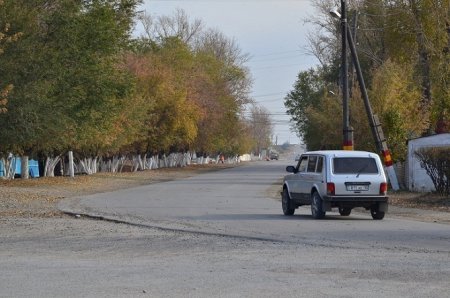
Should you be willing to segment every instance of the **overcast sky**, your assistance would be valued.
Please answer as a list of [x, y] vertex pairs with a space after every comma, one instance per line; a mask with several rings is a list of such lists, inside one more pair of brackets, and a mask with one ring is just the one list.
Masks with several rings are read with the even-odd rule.
[[280, 144], [287, 142], [295, 144], [300, 142], [295, 133], [291, 133], [289, 127], [289, 118], [286, 114], [283, 102], [284, 97], [292, 88], [298, 73], [318, 64], [317, 60], [312, 56], [305, 54], [304, 48], [307, 44], [306, 34], [310, 29], [303, 20], [314, 12], [309, 0], [191, 0], [178, 1], [166, 0], [145, 0], [140, 9], [151, 15], [173, 15], [177, 8], [182, 8], [186, 12], [190, 19], [201, 19], [205, 27], [217, 29], [230, 38], [234, 39], [244, 53], [248, 53], [251, 57], [250, 61], [246, 64], [249, 68], [254, 81], [251, 95], [256, 101], [269, 110], [274, 126], [274, 137], [273, 142]]

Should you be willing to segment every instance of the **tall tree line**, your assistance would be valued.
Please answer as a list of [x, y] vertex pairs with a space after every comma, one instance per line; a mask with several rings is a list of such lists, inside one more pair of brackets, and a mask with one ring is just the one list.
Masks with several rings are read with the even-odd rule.
[[[11, 153], [33, 157], [61, 155], [71, 149], [80, 157], [111, 156], [121, 154], [163, 153], [192, 150], [209, 154], [219, 153], [238, 154], [251, 151], [258, 144], [251, 132], [251, 122], [244, 117], [245, 108], [253, 102], [248, 96], [251, 85], [250, 74], [244, 64], [247, 58], [235, 43], [216, 30], [205, 29], [199, 20], [191, 21], [183, 11], [178, 11], [172, 16], [151, 17], [135, 11], [141, 0], [2, 0], [0, 4], [0, 101], [0, 155]], [[131, 36], [137, 20], [143, 23], [144, 33], [138, 38]]]
[[[450, 2], [446, 0], [439, 1], [427, 0], [348, 0], [347, 4], [348, 10], [348, 22], [355, 40], [359, 58], [369, 95], [374, 111], [380, 118], [390, 148], [396, 160], [404, 160], [406, 153], [406, 141], [411, 138], [434, 133], [448, 132], [450, 128], [450, 90], [449, 86], [450, 70]], [[285, 97], [285, 104], [292, 117], [294, 127], [310, 149], [329, 148], [340, 149], [342, 145], [342, 109], [340, 84], [343, 75], [340, 71], [341, 50], [340, 20], [332, 18], [328, 11], [340, 7], [340, 1], [315, 0], [314, 4], [318, 13], [308, 21], [315, 25], [315, 31], [310, 33], [308, 51], [317, 57], [320, 63], [316, 68], [300, 72], [292, 91]], [[353, 67], [350, 66], [349, 78], [350, 82], [350, 121], [355, 130], [355, 148], [376, 151], [371, 135]]]

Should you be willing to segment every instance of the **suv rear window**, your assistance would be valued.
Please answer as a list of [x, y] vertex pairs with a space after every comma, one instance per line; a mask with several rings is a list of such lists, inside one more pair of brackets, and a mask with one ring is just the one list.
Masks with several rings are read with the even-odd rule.
[[376, 162], [374, 158], [364, 157], [337, 157], [333, 159], [333, 172], [336, 174], [378, 174], [378, 168]]

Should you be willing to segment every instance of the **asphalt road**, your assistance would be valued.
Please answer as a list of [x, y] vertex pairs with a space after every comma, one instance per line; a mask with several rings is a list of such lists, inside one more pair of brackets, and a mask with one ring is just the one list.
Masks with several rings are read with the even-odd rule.
[[286, 161], [251, 163], [231, 169], [199, 175], [186, 179], [150, 185], [116, 192], [93, 195], [64, 201], [60, 207], [66, 211], [108, 219], [112, 222], [81, 218], [3, 224], [4, 230], [17, 231], [0, 237], [0, 297], [275, 297], [450, 297], [450, 225], [420, 222], [386, 217], [381, 221], [373, 221], [369, 213], [356, 213], [348, 217], [341, 217], [336, 213], [327, 214], [326, 220], [312, 220], [308, 207], [299, 209], [293, 217], [282, 216], [281, 202], [273, 198], [285, 169]]
[[328, 213], [325, 220], [312, 220], [309, 206], [296, 209], [296, 215], [289, 217], [282, 214], [280, 201], [273, 198], [274, 194], [281, 190], [280, 180], [285, 174], [286, 161], [251, 163], [238, 167], [180, 180], [156, 184], [110, 193], [97, 194], [66, 202], [60, 208], [76, 213], [105, 217], [148, 226], [218, 235], [236, 236], [253, 239], [299, 243], [309, 243], [345, 247], [365, 248], [369, 247], [405, 249], [419, 251], [450, 251], [450, 227], [446, 225], [394, 219], [387, 218], [381, 221], [373, 221], [369, 212], [355, 213], [348, 217], [342, 217], [336, 212]]

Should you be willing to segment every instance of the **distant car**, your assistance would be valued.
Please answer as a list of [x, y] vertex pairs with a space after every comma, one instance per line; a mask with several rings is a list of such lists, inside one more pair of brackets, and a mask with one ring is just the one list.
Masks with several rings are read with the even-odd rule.
[[278, 160], [279, 158], [279, 154], [276, 152], [271, 152], [269, 156], [270, 160]]
[[290, 173], [284, 177], [281, 195], [282, 199], [282, 210], [285, 215], [293, 215], [297, 207], [304, 205], [311, 205], [312, 216], [316, 219], [323, 218], [327, 212], [337, 207], [341, 216], [348, 216], [354, 207], [363, 207], [371, 212], [372, 218], [378, 220], [383, 219], [388, 209], [387, 182], [381, 161], [378, 155], [374, 153], [361, 151], [345, 151], [314, 151], [301, 154], [297, 166], [287, 166], [286, 171]]

